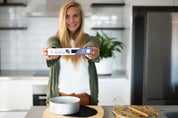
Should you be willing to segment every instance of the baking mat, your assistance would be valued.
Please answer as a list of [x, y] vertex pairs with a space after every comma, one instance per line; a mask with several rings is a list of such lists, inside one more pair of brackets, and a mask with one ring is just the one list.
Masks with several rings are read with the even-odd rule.
[[[82, 118], [82, 115], [81, 117], [79, 116], [66, 116], [57, 114], [50, 112], [50, 110], [48, 106], [44, 111], [43, 114], [43, 118]], [[87, 105], [86, 107], [92, 108], [96, 110], [98, 112], [94, 115], [86, 118], [103, 118], [104, 116], [104, 110], [101, 106], [91, 105]]]
[[88, 117], [93, 116], [97, 114], [97, 111], [93, 108], [91, 108], [87, 106], [80, 106], [80, 111], [77, 113], [68, 115], [64, 115], [67, 116], [80, 117]]

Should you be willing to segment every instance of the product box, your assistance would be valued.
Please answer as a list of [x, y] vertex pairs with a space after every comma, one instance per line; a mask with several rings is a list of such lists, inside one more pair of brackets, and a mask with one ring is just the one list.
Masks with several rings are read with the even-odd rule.
[[48, 55], [79, 55], [92, 54], [93, 52], [92, 53], [92, 48], [52, 48], [48, 49]]

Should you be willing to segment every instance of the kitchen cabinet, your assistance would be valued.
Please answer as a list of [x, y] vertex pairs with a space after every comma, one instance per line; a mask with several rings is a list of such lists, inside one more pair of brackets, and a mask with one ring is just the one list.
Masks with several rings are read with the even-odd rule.
[[18, 118], [25, 118], [25, 117], [27, 113], [27, 111], [16, 112], [18, 111], [14, 112], [10, 111], [11, 112], [0, 112], [0, 118], [15, 118], [13, 117]]
[[[115, 77], [111, 78], [110, 76], [106, 77], [106, 76], [104, 77], [100, 76], [99, 79], [99, 95], [97, 96], [99, 96], [98, 100], [99, 98], [99, 103], [97, 104], [104, 106], [108, 106], [122, 104], [129, 104], [129, 97], [130, 99], [129, 90], [129, 86], [128, 79], [125, 77]], [[48, 79], [39, 79], [37, 80], [33, 80], [32, 86], [33, 85], [47, 85], [48, 83]]]
[[19, 79], [11, 80], [5, 79], [7, 80], [0, 80], [0, 91], [1, 95], [0, 100], [0, 110], [28, 110], [32, 105], [32, 81], [30, 80], [23, 80]]
[[[48, 82], [49, 81], [44, 79], [42, 80], [1, 80], [0, 85], [0, 92], [2, 96], [0, 98], [0, 110], [28, 110], [33, 104], [33, 98], [32, 94], [33, 94], [32, 90], [32, 85], [47, 85]], [[129, 104], [129, 87], [128, 80], [125, 78], [119, 79], [121, 78], [115, 79], [101, 79], [100, 77], [99, 82], [99, 105], [109, 106], [112, 105], [117, 106], [115, 105], [125, 104]]]
[[114, 105], [112, 106], [123, 105], [129, 104], [129, 96], [130, 98], [129, 91], [129, 83], [127, 79], [99, 79], [99, 105], [104, 106], [109, 106]]
[[173, 0], [133, 0], [132, 3], [134, 6], [174, 6], [174, 2], [176, 1]]

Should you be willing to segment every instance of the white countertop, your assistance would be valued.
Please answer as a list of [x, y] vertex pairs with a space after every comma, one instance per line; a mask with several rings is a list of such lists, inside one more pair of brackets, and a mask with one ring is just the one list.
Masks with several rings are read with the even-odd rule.
[[[0, 73], [0, 80], [7, 80], [26, 79], [24, 80], [33, 79], [43, 79], [48, 80], [49, 78], [49, 71], [47, 70], [30, 70], [32, 71], [26, 70], [1, 70]], [[118, 71], [114, 71], [111, 76], [98, 76], [99, 79], [127, 79], [127, 77], [125, 73], [123, 72]]]

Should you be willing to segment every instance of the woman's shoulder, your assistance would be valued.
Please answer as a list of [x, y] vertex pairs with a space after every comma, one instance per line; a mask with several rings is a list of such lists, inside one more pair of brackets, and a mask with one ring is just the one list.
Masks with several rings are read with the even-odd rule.
[[47, 39], [50, 40], [58, 40], [60, 39], [56, 36], [51, 36]]
[[85, 37], [86, 41], [91, 40], [98, 40], [99, 38], [98, 37], [87, 34], [86, 35], [86, 39]]
[[48, 38], [47, 42], [47, 46], [50, 47], [57, 47], [55, 48], [60, 47], [60, 43], [59, 38], [55, 36], [52, 36]]
[[48, 43], [53, 42], [59, 42], [59, 38], [56, 36], [53, 36], [49, 37], [47, 41]]
[[100, 40], [98, 37], [94, 36], [88, 36], [90, 37], [86, 38], [86, 42], [90, 41], [95, 42], [101, 41]]
[[91, 47], [89, 46], [94, 47], [100, 47], [100, 43], [101, 43], [99, 38], [95, 36], [90, 36], [92, 35], [89, 36], [86, 38], [84, 47]]

